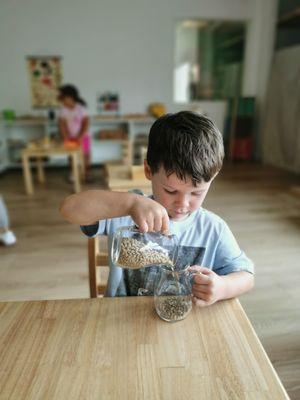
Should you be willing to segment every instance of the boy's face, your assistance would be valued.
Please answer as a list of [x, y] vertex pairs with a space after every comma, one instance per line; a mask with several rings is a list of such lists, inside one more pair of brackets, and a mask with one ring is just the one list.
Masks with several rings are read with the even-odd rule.
[[187, 217], [191, 213], [201, 207], [212, 181], [200, 183], [194, 186], [190, 178], [185, 181], [180, 179], [179, 179], [175, 173], [168, 176], [167, 175], [163, 167], [161, 167], [157, 173], [152, 174], [146, 160], [144, 165], [145, 169], [145, 174], [148, 179], [151, 180], [154, 199], [167, 209], [169, 217], [173, 220], [181, 220]]

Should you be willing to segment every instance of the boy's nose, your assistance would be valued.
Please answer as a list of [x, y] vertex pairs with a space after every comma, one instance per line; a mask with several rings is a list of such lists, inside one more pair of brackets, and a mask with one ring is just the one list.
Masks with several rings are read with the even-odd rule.
[[177, 197], [176, 202], [176, 206], [183, 209], [188, 208], [189, 204], [189, 201], [188, 196], [182, 195], [181, 195]]

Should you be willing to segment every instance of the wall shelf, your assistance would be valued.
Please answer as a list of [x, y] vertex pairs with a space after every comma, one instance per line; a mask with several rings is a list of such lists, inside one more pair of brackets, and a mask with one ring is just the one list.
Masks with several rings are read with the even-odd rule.
[[[101, 116], [94, 116], [90, 117], [90, 129], [92, 141], [92, 149], [91, 160], [92, 164], [106, 163], [112, 161], [121, 161], [124, 159], [123, 155], [124, 139], [98, 139], [97, 136], [100, 129], [120, 129], [120, 124], [127, 133], [127, 141], [131, 147], [128, 152], [127, 163], [134, 164], [137, 160], [135, 153], [135, 137], [142, 133], [148, 135], [150, 128], [155, 119], [148, 116], [141, 116], [136, 115], [132, 116], [109, 117]], [[43, 118], [31, 118], [21, 119], [22, 118], [11, 121], [5, 121], [0, 119], [0, 135], [2, 142], [0, 158], [0, 171], [19, 165], [10, 157], [9, 144], [13, 141], [23, 141], [25, 146], [31, 140], [40, 139], [44, 137], [59, 137], [57, 123]], [[63, 165], [58, 160], [53, 159], [50, 164], [60, 166]]]

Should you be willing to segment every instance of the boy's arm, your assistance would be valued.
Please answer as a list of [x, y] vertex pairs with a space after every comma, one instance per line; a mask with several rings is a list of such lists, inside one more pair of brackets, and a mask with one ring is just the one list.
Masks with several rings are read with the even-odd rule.
[[253, 288], [254, 284], [254, 275], [246, 271], [241, 271], [239, 272], [234, 272], [227, 275], [221, 276], [220, 277], [223, 282], [223, 290], [220, 290], [220, 299], [227, 299], [231, 298], [236, 297], [248, 291]]
[[94, 224], [96, 221], [130, 215], [136, 224], [141, 232], [154, 231], [168, 231], [169, 219], [166, 210], [160, 204], [153, 200], [134, 193], [122, 192], [116, 192], [105, 190], [88, 190], [67, 197], [61, 204], [60, 211], [64, 218], [68, 221], [75, 224], [84, 225]]
[[205, 306], [210, 305], [220, 300], [232, 298], [242, 294], [253, 288], [254, 284], [254, 276], [250, 273], [245, 271], [233, 272], [226, 275], [218, 275], [213, 271], [207, 268], [198, 266], [193, 266], [188, 270], [195, 271], [193, 289], [194, 301], [197, 306]]

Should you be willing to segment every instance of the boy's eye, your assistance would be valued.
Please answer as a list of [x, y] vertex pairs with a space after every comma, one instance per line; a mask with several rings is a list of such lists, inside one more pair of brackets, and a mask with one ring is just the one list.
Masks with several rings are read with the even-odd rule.
[[165, 188], [164, 187], [165, 192], [169, 194], [175, 194], [176, 192], [177, 191], [172, 191], [168, 190]]

